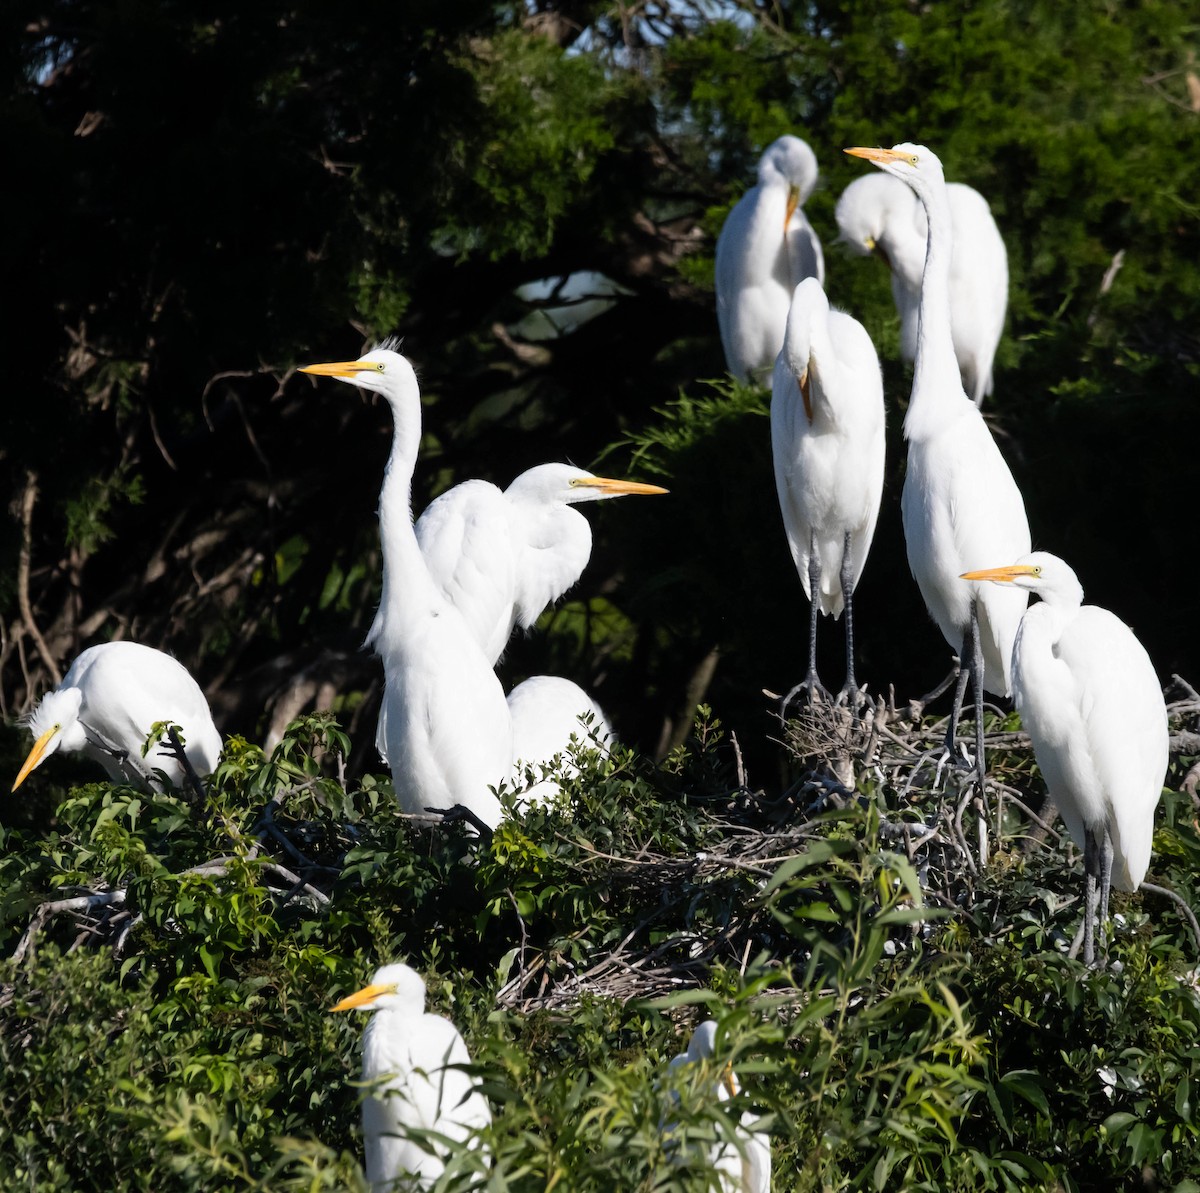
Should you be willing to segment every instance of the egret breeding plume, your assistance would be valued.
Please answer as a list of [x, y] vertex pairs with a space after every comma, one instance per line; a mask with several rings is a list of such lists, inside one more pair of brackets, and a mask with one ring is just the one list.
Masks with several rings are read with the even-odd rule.
[[[1007, 251], [987, 202], [979, 192], [961, 183], [945, 184], [953, 236], [949, 283], [952, 341], [964, 388], [977, 406], [993, 392], [993, 361], [1004, 324], [1008, 293]], [[845, 189], [838, 202], [835, 215], [843, 241], [862, 253], [875, 253], [889, 268], [894, 299], [901, 320], [901, 355], [912, 362], [916, 354], [920, 297], [927, 242], [927, 223], [924, 208], [911, 189], [890, 175], [876, 174], [858, 178]]]
[[142, 749], [155, 722], [170, 722], [180, 727], [187, 759], [198, 775], [207, 775], [217, 766], [222, 744], [203, 692], [184, 666], [168, 654], [138, 643], [120, 640], [91, 647], [77, 656], [58, 688], [44, 695], [27, 722], [36, 740], [12, 786], [14, 792], [31, 771], [57, 750], [82, 754], [100, 763], [112, 781], [158, 790], [164, 784], [155, 771], [162, 771], [169, 785], [178, 788], [187, 780], [184, 767], [171, 751], [159, 748], [143, 758]]
[[1007, 696], [1011, 689], [1012, 646], [1028, 599], [1024, 590], [962, 584], [961, 574], [997, 558], [1016, 558], [1030, 551], [1031, 539], [1022, 496], [980, 412], [964, 391], [952, 342], [949, 284], [953, 233], [941, 160], [925, 147], [904, 142], [890, 149], [850, 148], [845, 152], [866, 159], [910, 186], [926, 212], [928, 234], [920, 301], [913, 384], [903, 428], [909, 451], [901, 505], [908, 560], [927, 607], [951, 647], [961, 652], [961, 668], [945, 745], [951, 754], [968, 677], [975, 697], [976, 765], [980, 786], [984, 783], [983, 690]]
[[447, 1158], [454, 1147], [478, 1147], [477, 1133], [491, 1124], [489, 1104], [463, 1068], [472, 1062], [460, 1033], [446, 1018], [425, 1012], [426, 984], [408, 965], [392, 964], [378, 969], [369, 985], [332, 1006], [332, 1012], [355, 1010], [374, 1012], [363, 1035], [362, 1079], [368, 1090], [361, 1107], [367, 1178], [374, 1193], [409, 1187], [430, 1188], [445, 1170]]
[[[560, 758], [556, 771], [565, 778], [578, 774], [578, 767], [569, 755], [572, 742], [601, 749], [613, 738], [613, 731], [604, 713], [585, 691], [573, 682], [557, 676], [539, 675], [527, 679], [512, 689], [507, 700], [512, 719], [514, 760], [512, 780], [522, 802], [538, 803], [553, 797], [560, 789], [554, 778], [541, 778], [541, 764]], [[537, 781], [530, 786], [526, 777], [526, 767], [531, 768]]]
[[1084, 960], [1093, 964], [1097, 901], [1101, 924], [1106, 923], [1110, 885], [1132, 892], [1142, 883], [1150, 860], [1154, 813], [1165, 781], [1169, 749], [1167, 711], [1158, 678], [1145, 649], [1127, 626], [1105, 608], [1082, 604], [1083, 591], [1074, 571], [1058, 556], [1036, 551], [1012, 565], [964, 573], [963, 580], [992, 583], [1033, 593], [1042, 598], [1024, 613], [1013, 653], [1013, 684], [1015, 701], [1049, 792], [1085, 862]]
[[812, 694], [820, 687], [815, 668], [818, 611], [837, 618], [845, 611], [847, 663], [844, 691], [849, 694], [851, 708], [856, 708], [852, 597], [866, 561], [879, 512], [884, 475], [885, 427], [882, 375], [872, 341], [858, 320], [831, 307], [817, 278], [807, 278], [796, 287], [788, 315], [785, 339], [774, 369], [771, 405], [771, 434], [777, 492], [792, 557], [811, 605], [808, 674], [802, 685]]
[[818, 171], [815, 155], [805, 141], [787, 134], [774, 141], [760, 157], [756, 182], [729, 212], [716, 244], [715, 282], [719, 328], [728, 369], [738, 380], [757, 380], [771, 368], [782, 345], [788, 309], [795, 286], [807, 276], [825, 280], [821, 244], [801, 208], [817, 181]]
[[301, 371], [330, 377], [382, 395], [393, 412], [394, 434], [378, 505], [383, 568], [382, 603], [374, 645], [383, 662], [385, 684], [380, 730], [397, 797], [404, 811], [464, 809], [491, 828], [499, 822], [502, 811], [493, 789], [508, 777], [512, 761], [512, 722], [499, 680], [458, 610], [447, 600], [430, 573], [412, 525], [411, 489], [421, 432], [420, 394], [414, 369], [389, 341], [356, 361], [311, 365]]
[[[736, 1128], [736, 1143], [715, 1142], [709, 1150], [709, 1161], [719, 1175], [719, 1186], [723, 1193], [770, 1193], [772, 1164], [769, 1135], [764, 1131], [753, 1131], [754, 1115], [744, 1111]], [[673, 1058], [667, 1067], [672, 1071], [713, 1061], [717, 1026], [715, 1020], [705, 1020], [695, 1029], [685, 1052]], [[711, 1093], [719, 1103], [738, 1094], [739, 1084], [730, 1065], [712, 1081]]]
[[[458, 609], [485, 655], [493, 664], [500, 659], [515, 626], [530, 629], [545, 608], [559, 598], [578, 580], [591, 555], [592, 535], [589, 521], [573, 507], [580, 503], [636, 494], [664, 494], [667, 490], [655, 485], [600, 477], [566, 464], [543, 464], [519, 474], [504, 491], [483, 480], [463, 481], [435, 499], [417, 521], [416, 535], [433, 580], [448, 601]], [[372, 645], [382, 632], [385, 608], [382, 604], [367, 640]]]

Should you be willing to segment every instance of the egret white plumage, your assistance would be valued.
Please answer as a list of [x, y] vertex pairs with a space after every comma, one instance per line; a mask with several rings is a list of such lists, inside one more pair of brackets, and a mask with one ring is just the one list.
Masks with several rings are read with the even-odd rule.
[[1097, 900], [1101, 925], [1106, 921], [1110, 886], [1134, 892], [1143, 880], [1150, 861], [1154, 814], [1163, 788], [1169, 757], [1167, 710], [1158, 678], [1147, 652], [1129, 628], [1106, 608], [1082, 604], [1083, 590], [1073, 570], [1056, 555], [1036, 551], [1010, 565], [965, 573], [962, 579], [1013, 587], [1042, 597], [1024, 613], [1014, 647], [1013, 686], [1015, 701], [1048, 789], [1074, 842], [1084, 853], [1086, 880], [1084, 960], [1093, 963]]
[[[415, 531], [432, 578], [448, 601], [463, 615], [470, 631], [493, 664], [501, 657], [515, 626], [530, 629], [545, 608], [559, 598], [578, 580], [591, 555], [592, 533], [588, 520], [573, 507], [580, 503], [636, 494], [662, 494], [668, 491], [660, 486], [597, 476], [568, 464], [543, 464], [521, 473], [503, 491], [486, 481], [468, 479], [438, 496], [421, 515]], [[372, 645], [381, 632], [386, 606], [382, 605], [366, 641]]]
[[820, 242], [801, 208], [817, 181], [818, 169], [815, 155], [805, 141], [787, 134], [774, 141], [760, 157], [756, 182], [729, 212], [718, 238], [715, 259], [715, 281], [718, 321], [728, 370], [741, 381], [754, 380], [771, 369], [783, 342], [787, 313], [795, 286], [808, 276], [824, 281], [824, 264]]
[[866, 561], [879, 512], [884, 475], [885, 423], [882, 376], [872, 340], [859, 322], [849, 315], [831, 308], [819, 281], [808, 277], [796, 287], [789, 312], [784, 343], [776, 363], [772, 382], [771, 431], [776, 487], [792, 557], [811, 605], [808, 674], [802, 685], [812, 693], [819, 687], [816, 669], [817, 612], [837, 618], [845, 611], [847, 663], [845, 687], [852, 708], [856, 707], [852, 597]]
[[425, 1012], [426, 986], [420, 976], [407, 965], [395, 964], [379, 968], [369, 985], [331, 1007], [334, 1012], [357, 1010], [374, 1012], [363, 1035], [362, 1079], [370, 1087], [361, 1107], [367, 1178], [374, 1193], [410, 1187], [404, 1178], [423, 1189], [431, 1187], [445, 1170], [447, 1158], [455, 1146], [478, 1147], [477, 1134], [492, 1122], [487, 1100], [462, 1067], [472, 1063], [465, 1043], [454, 1025], [443, 1017]]
[[512, 761], [512, 723], [500, 683], [460, 612], [446, 599], [432, 577], [414, 533], [411, 509], [411, 486], [421, 434], [420, 394], [414, 369], [389, 341], [356, 361], [311, 365], [301, 371], [330, 377], [382, 395], [391, 407], [394, 424], [393, 442], [380, 495], [379, 515], [383, 570], [381, 614], [374, 645], [384, 664], [385, 688], [381, 718], [382, 743], [400, 805], [408, 813], [461, 807], [492, 828], [503, 814], [494, 789], [508, 777]]
[[154, 771], [162, 771], [169, 786], [181, 787], [187, 778], [183, 767], [173, 753], [161, 748], [143, 758], [142, 749], [154, 723], [171, 722], [180, 727], [187, 759], [198, 775], [207, 775], [217, 766], [222, 744], [203, 692], [184, 666], [168, 654], [136, 642], [120, 641], [91, 646], [75, 659], [57, 689], [45, 694], [27, 721], [35, 741], [11, 789], [15, 790], [36, 767], [57, 750], [81, 753], [101, 764], [111, 781], [160, 790], [164, 782]]
[[[949, 284], [952, 341], [964, 388], [977, 405], [993, 392], [993, 360], [1003, 330], [1008, 296], [1007, 251], [986, 199], [975, 189], [960, 183], [945, 184], [953, 236]], [[901, 355], [910, 362], [916, 355], [920, 296], [927, 241], [927, 223], [923, 206], [912, 190], [890, 175], [878, 174], [859, 177], [843, 191], [834, 213], [844, 241], [859, 252], [876, 254], [890, 269], [892, 291], [901, 322]]]
[[555, 778], [541, 778], [530, 786], [526, 778], [526, 767], [531, 768], [535, 776], [540, 775], [542, 765], [558, 761], [556, 770], [563, 778], [578, 774], [578, 767], [571, 755], [572, 742], [601, 749], [614, 737], [611, 726], [598, 704], [578, 685], [562, 677], [538, 674], [513, 687], [506, 700], [512, 717], [514, 758], [512, 784], [521, 794], [521, 802], [539, 803], [551, 798], [561, 789]]
[[901, 505], [908, 560], [928, 609], [952, 648], [961, 651], [961, 668], [945, 745], [951, 754], [968, 677], [975, 695], [976, 765], [980, 785], [984, 783], [983, 691], [1010, 694], [1012, 647], [1027, 600], [1024, 590], [962, 584], [961, 574], [997, 558], [1016, 558], [1029, 552], [1032, 543], [1022, 495], [979, 410], [964, 392], [952, 341], [949, 286], [953, 232], [941, 161], [924, 146], [902, 142], [891, 149], [851, 148], [846, 153], [867, 159], [913, 189], [925, 210], [928, 230], [912, 390], [903, 428], [909, 451]]
[[[719, 1174], [719, 1184], [723, 1193], [770, 1193], [772, 1164], [769, 1133], [751, 1129], [755, 1118], [751, 1113], [744, 1111], [736, 1128], [736, 1143], [715, 1142], [709, 1150], [709, 1162]], [[670, 1071], [712, 1060], [714, 1056], [717, 1024], [714, 1020], [705, 1020], [695, 1029], [685, 1052], [673, 1058], [668, 1065]], [[730, 1065], [712, 1083], [711, 1092], [720, 1103], [739, 1093], [739, 1083]]]

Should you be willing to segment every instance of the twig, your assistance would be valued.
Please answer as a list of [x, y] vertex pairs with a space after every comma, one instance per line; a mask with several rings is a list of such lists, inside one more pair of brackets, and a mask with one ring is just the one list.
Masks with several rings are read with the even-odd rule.
[[62, 673], [54, 660], [34, 619], [29, 592], [29, 586], [32, 551], [32, 517], [37, 494], [37, 474], [29, 469], [22, 499], [22, 537], [19, 555], [17, 583], [19, 604], [24, 624], [51, 676], [55, 687], [61, 683]]

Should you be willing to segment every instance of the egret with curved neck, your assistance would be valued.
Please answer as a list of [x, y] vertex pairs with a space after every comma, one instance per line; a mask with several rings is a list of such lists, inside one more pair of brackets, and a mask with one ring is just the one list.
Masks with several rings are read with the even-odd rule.
[[1074, 572], [1060, 557], [1037, 551], [1008, 566], [968, 572], [962, 578], [1036, 594], [1042, 599], [1026, 610], [1016, 639], [1013, 662], [1014, 698], [1046, 784], [1074, 842], [1084, 853], [1086, 888], [1083, 943], [1085, 963], [1093, 964], [1097, 902], [1101, 926], [1106, 923], [1110, 887], [1132, 892], [1140, 886], [1149, 865], [1155, 809], [1161, 795], [1169, 759], [1167, 710], [1156, 672], [1142, 644], [1119, 618], [1103, 608], [1082, 604], [1083, 590]]
[[923, 206], [928, 224], [912, 391], [903, 427], [908, 449], [901, 510], [908, 558], [928, 610], [952, 648], [960, 651], [961, 666], [945, 747], [953, 755], [957, 725], [969, 677], [975, 698], [976, 769], [981, 788], [984, 782], [983, 691], [1010, 694], [1012, 648], [1028, 598], [1023, 590], [961, 583], [959, 576], [996, 558], [1016, 558], [1030, 551], [1031, 539], [1022, 496], [979, 410], [964, 391], [953, 346], [949, 284], [954, 237], [942, 163], [930, 149], [905, 142], [890, 149], [852, 148], [845, 152], [867, 160], [910, 186]]
[[380, 632], [373, 643], [383, 662], [386, 683], [380, 729], [398, 800], [407, 813], [463, 807], [489, 827], [498, 824], [502, 811], [494, 790], [508, 775], [512, 760], [512, 727], [501, 684], [461, 615], [436, 586], [418, 544], [412, 521], [411, 488], [421, 434], [420, 392], [414, 369], [389, 341], [357, 360], [308, 366], [300, 371], [331, 377], [382, 396], [389, 403], [394, 423], [393, 441], [380, 494], [379, 521], [383, 568]]

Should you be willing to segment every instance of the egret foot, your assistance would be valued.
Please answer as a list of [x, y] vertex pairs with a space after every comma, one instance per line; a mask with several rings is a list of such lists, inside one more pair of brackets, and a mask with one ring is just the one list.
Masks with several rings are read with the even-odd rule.
[[447, 808], [439, 808], [427, 807], [425, 811], [442, 817], [443, 824], [458, 822], [469, 824], [476, 829], [481, 841], [487, 845], [493, 838], [493, 829], [469, 808], [461, 804], [457, 804]]
[[788, 707], [797, 697], [801, 693], [807, 693], [808, 698], [807, 702], [810, 708], [819, 703], [833, 703], [830, 693], [820, 681], [815, 672], [812, 672], [802, 681], [793, 687], [782, 699], [780, 709], [781, 720], [786, 720]]

